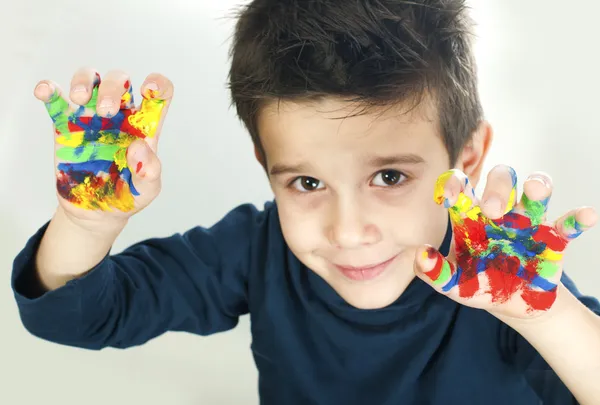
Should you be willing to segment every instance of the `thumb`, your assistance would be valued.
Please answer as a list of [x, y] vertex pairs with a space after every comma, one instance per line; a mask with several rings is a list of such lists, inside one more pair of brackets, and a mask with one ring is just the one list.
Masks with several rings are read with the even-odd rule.
[[131, 174], [130, 186], [134, 196], [139, 196], [144, 199], [147, 198], [154, 198], [160, 190], [161, 184], [161, 165], [158, 157], [144, 140], [138, 139], [131, 143], [127, 150], [127, 164]]
[[429, 245], [426, 245], [417, 250], [414, 263], [414, 269], [416, 276], [423, 280], [441, 293], [448, 293], [457, 283], [459, 274], [456, 265], [443, 256], [437, 249]]

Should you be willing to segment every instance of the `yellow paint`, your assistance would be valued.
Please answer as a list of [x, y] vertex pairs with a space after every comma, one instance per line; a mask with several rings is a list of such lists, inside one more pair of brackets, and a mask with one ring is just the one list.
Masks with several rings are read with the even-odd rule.
[[165, 103], [165, 101], [156, 98], [157, 92], [149, 89], [143, 100], [140, 110], [134, 114], [130, 115], [128, 119], [131, 126], [141, 131], [146, 137], [154, 137], [155, 133], [156, 132]]
[[132, 96], [129, 91], [127, 91], [122, 95], [121, 102], [126, 105], [131, 101]]
[[[477, 220], [481, 216], [481, 211], [479, 207], [475, 205], [473, 199], [461, 191], [458, 196], [454, 206], [449, 211], [452, 220], [456, 223], [462, 221], [461, 213], [467, 217], [473, 220]], [[447, 182], [454, 176], [457, 171], [455, 168], [447, 171], [438, 177], [435, 185], [434, 196], [434, 201], [439, 204], [443, 204], [445, 200], [444, 192]]]
[[117, 151], [114, 156], [114, 161], [119, 170], [120, 171], [121, 171], [128, 166], [127, 163], [127, 157], [126, 159], [127, 153], [127, 149], [123, 148], [118, 150]]
[[62, 145], [69, 147], [76, 148], [83, 145], [84, 137], [85, 132], [82, 131], [78, 132], [74, 132], [67, 135], [61, 135], [56, 138], [56, 142]]
[[513, 188], [511, 191], [509, 198], [504, 214], [506, 214], [511, 211], [514, 207], [516, 202], [516, 188]]
[[[130, 211], [134, 209], [134, 199], [128, 187], [127, 183], [123, 183], [123, 188], [120, 193], [116, 193], [109, 195], [98, 195], [98, 189], [94, 188], [90, 183], [89, 178], [86, 178], [83, 182], [74, 187], [71, 191], [73, 196], [77, 202], [73, 202], [73, 204], [81, 208], [91, 210], [100, 209], [104, 211], [112, 211], [111, 206], [122, 211]], [[114, 188], [112, 184], [109, 187]]]
[[434, 201], [439, 204], [443, 203], [445, 199], [444, 192], [444, 188], [449, 179], [451, 178], [454, 173], [454, 170], [449, 170], [438, 177], [435, 185], [434, 196]]
[[563, 259], [563, 255], [562, 253], [556, 252], [548, 248], [547, 248], [538, 256], [542, 258], [551, 261], [559, 261]]

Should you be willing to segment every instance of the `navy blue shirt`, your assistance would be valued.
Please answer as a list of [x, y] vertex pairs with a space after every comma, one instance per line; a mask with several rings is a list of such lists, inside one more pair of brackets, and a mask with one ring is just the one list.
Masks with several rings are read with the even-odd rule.
[[[233, 329], [241, 315], [251, 316], [252, 352], [258, 369], [261, 404], [266, 405], [454, 405], [577, 404], [571, 394], [537, 352], [516, 332], [486, 312], [457, 304], [416, 278], [395, 303], [383, 309], [361, 310], [350, 306], [319, 276], [305, 267], [289, 250], [282, 235], [275, 203], [267, 203], [263, 210], [249, 204], [237, 207], [211, 227], [195, 227], [182, 234], [145, 240], [126, 249], [122, 253], [109, 255], [86, 275], [50, 293], [41, 290], [35, 276], [34, 258], [47, 223], [30, 239], [14, 261], [12, 285], [23, 325], [34, 336], [60, 344], [96, 350], [107, 347], [124, 348], [142, 344], [168, 331], [183, 331], [205, 336]], [[600, 315], [600, 303], [594, 298], [583, 296], [565, 274], [561, 282], [586, 305]], [[447, 252], [451, 236], [449, 228], [441, 250]]]

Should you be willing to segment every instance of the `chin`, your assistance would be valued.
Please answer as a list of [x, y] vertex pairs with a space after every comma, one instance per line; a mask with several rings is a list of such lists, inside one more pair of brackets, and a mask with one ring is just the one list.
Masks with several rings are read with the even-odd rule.
[[348, 304], [358, 309], [367, 310], [372, 310], [381, 309], [386, 307], [390, 305], [399, 298], [399, 294], [395, 296], [391, 296], [387, 298], [383, 298], [374, 293], [373, 296], [369, 298], [356, 299], [352, 297], [343, 297]]

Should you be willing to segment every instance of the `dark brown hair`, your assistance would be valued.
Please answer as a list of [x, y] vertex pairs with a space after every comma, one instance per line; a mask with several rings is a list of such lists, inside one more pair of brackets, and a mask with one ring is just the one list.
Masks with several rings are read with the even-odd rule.
[[366, 108], [392, 106], [410, 100], [418, 101], [426, 94], [433, 95], [437, 108], [440, 132], [453, 164], [482, 118], [482, 110], [478, 94], [476, 67], [471, 48], [471, 23], [464, 0], [254, 0], [239, 11], [232, 44], [229, 83], [233, 105], [256, 145], [262, 151], [257, 125], [257, 115], [266, 103], [284, 100], [313, 100], [331, 96], [344, 98]]

